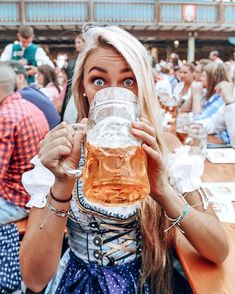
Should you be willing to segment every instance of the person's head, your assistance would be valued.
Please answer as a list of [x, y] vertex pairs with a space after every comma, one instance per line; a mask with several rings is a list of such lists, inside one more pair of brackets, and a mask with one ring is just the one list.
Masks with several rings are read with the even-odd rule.
[[7, 63], [12, 67], [16, 75], [16, 90], [19, 90], [27, 86], [28, 85], [27, 78], [27, 74], [26, 70], [23, 65], [16, 61], [11, 61]]
[[212, 51], [209, 53], [209, 58], [211, 61], [215, 61], [219, 56], [219, 52], [216, 50]]
[[16, 80], [16, 75], [13, 69], [5, 62], [0, 62], [0, 102], [1, 102], [7, 97], [13, 94], [15, 90]]
[[20, 25], [17, 36], [23, 48], [27, 48], [33, 41], [34, 37], [34, 31], [32, 27], [30, 26], [22, 25], [21, 27]]
[[211, 62], [210, 59], [201, 59], [197, 62], [196, 63], [194, 74], [194, 79], [196, 82], [200, 82], [201, 80], [201, 78], [204, 66]]
[[179, 55], [178, 54], [173, 52], [173, 53], [170, 54], [169, 61], [170, 62], [172, 63], [172, 67], [179, 65]]
[[184, 82], [186, 84], [191, 84], [193, 80], [193, 76], [195, 68], [193, 64], [189, 63], [187, 63], [183, 64], [180, 68], [179, 75], [181, 82]]
[[37, 82], [40, 86], [45, 87], [50, 83], [56, 84], [55, 83], [57, 82], [56, 75], [54, 70], [51, 66], [47, 65], [42, 65], [37, 67]]
[[84, 45], [84, 38], [82, 33], [81, 33], [77, 35], [76, 36], [74, 42], [75, 48], [77, 53], [80, 53]]
[[[155, 109], [158, 103], [154, 100], [154, 85], [151, 65], [150, 65], [148, 53], [142, 44], [130, 34], [123, 30], [117, 27], [96, 27], [90, 29], [85, 35], [85, 45], [78, 58], [74, 73], [73, 86], [73, 93], [75, 97], [80, 119], [88, 116], [89, 108], [89, 103], [97, 91], [103, 88], [108, 87], [115, 86], [128, 88], [138, 96], [139, 104], [141, 108], [142, 116], [151, 117], [151, 121], [156, 125], [156, 121], [161, 117], [157, 117], [159, 109]], [[87, 99], [84, 99], [84, 92], [87, 96]], [[160, 127], [160, 123], [156, 128]]]
[[201, 80], [203, 84], [207, 91], [206, 98], [209, 99], [215, 92], [215, 86], [221, 82], [222, 81], [230, 81], [226, 68], [224, 64], [220, 64], [211, 62], [204, 66], [203, 68], [202, 77], [201, 75]]
[[[162, 137], [161, 134], [160, 109], [156, 98], [152, 70], [147, 51], [141, 43], [129, 33], [117, 27], [98, 27], [89, 29], [85, 35], [85, 45], [78, 58], [75, 69], [72, 88], [79, 114], [79, 120], [88, 116], [89, 108], [89, 104], [98, 90], [108, 87], [123, 87], [133, 92], [137, 97], [139, 103], [141, 115], [149, 120], [155, 128], [157, 138], [161, 151], [163, 151]], [[165, 263], [165, 269], [168, 268], [169, 257], [168, 250], [173, 237], [174, 231], [165, 234], [163, 239], [161, 231], [168, 224], [160, 208], [150, 197], [147, 196], [140, 209], [140, 218], [142, 233], [144, 241], [142, 255], [142, 282], [145, 277], [151, 275], [152, 280], [156, 280], [160, 288], [171, 285], [164, 280], [164, 268], [163, 264]], [[152, 218], [147, 217], [148, 213], [152, 215]]]

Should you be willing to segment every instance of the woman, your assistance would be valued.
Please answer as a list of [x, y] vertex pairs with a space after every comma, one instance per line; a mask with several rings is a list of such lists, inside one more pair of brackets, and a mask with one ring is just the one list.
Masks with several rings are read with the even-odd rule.
[[41, 91], [52, 100], [53, 103], [58, 113], [62, 112], [61, 111], [63, 101], [64, 97], [63, 98], [63, 93], [61, 93], [62, 89], [62, 86], [59, 86], [59, 85], [54, 69], [48, 65], [44, 65], [37, 67], [37, 83]]
[[224, 81], [215, 86], [217, 91], [220, 95], [224, 102], [224, 106], [223, 106], [212, 116], [208, 118], [202, 119], [197, 121], [198, 123], [202, 123], [207, 131], [208, 134], [212, 134], [219, 138], [224, 144], [230, 144], [234, 149], [235, 147], [235, 105], [234, 84]]
[[179, 75], [180, 77], [180, 83], [177, 84], [173, 92], [173, 95], [178, 102], [179, 109], [185, 102], [185, 101], [189, 100], [191, 96], [191, 88], [190, 88], [193, 81], [194, 69], [194, 65], [190, 63], [185, 63], [180, 69]]
[[211, 62], [204, 66], [201, 78], [201, 83], [193, 83], [191, 87], [192, 95], [190, 100], [182, 106], [181, 111], [192, 111], [194, 114], [194, 119], [197, 120], [208, 118], [213, 116], [224, 104], [223, 100], [221, 97], [220, 93], [216, 91], [216, 87], [220, 82], [225, 81], [230, 82], [227, 71], [224, 65]]
[[[83, 165], [83, 155], [80, 161], [83, 132], [77, 131], [73, 140], [74, 131], [69, 125], [62, 123], [47, 135], [41, 144], [40, 156], [41, 162], [55, 175], [55, 181], [51, 188], [51, 192], [46, 201], [50, 205], [54, 207], [56, 214], [51, 213], [45, 205], [45, 197], [42, 192], [40, 204], [35, 202], [30, 214], [27, 232], [22, 243], [20, 256], [23, 279], [27, 286], [35, 291], [40, 291], [55, 274], [60, 257], [64, 232], [68, 215], [59, 216], [58, 210], [67, 211], [71, 206], [77, 221], [69, 221], [68, 228], [71, 249], [68, 264], [60, 281], [56, 293], [139, 293], [142, 287], [142, 293], [172, 293], [170, 277], [172, 270], [170, 256], [174, 243], [176, 223], [184, 231], [185, 235], [202, 256], [216, 263], [222, 263], [228, 253], [228, 247], [225, 235], [218, 221], [210, 210], [209, 214], [199, 205], [200, 199], [197, 193], [190, 193], [187, 199], [191, 205], [198, 205], [194, 207], [188, 205], [183, 197], [178, 195], [168, 182], [167, 168], [164, 157], [167, 152], [165, 143], [173, 149], [180, 143], [176, 139], [162, 133], [160, 121], [159, 106], [155, 100], [154, 85], [151, 67], [145, 48], [130, 34], [117, 27], [90, 28], [85, 35], [85, 46], [77, 61], [73, 83], [73, 90], [81, 122], [85, 127], [90, 103], [98, 90], [108, 87], [123, 87], [131, 91], [137, 96], [143, 118], [138, 122], [132, 123], [131, 133], [143, 142], [142, 147], [146, 153], [148, 162], [148, 174], [151, 192], [141, 205], [137, 207], [96, 207], [87, 203], [82, 193], [81, 181], [76, 182], [74, 177], [68, 176], [61, 167], [61, 158], [66, 157], [67, 164], [73, 169]], [[108, 230], [102, 230], [102, 224], [108, 226]], [[75, 188], [72, 201], [70, 195]]]

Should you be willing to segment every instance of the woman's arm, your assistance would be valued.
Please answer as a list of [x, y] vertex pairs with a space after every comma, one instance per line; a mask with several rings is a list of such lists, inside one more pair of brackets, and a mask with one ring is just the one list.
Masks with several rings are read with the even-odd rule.
[[235, 98], [233, 95], [233, 84], [225, 81], [222, 82], [218, 84], [216, 88], [221, 94], [221, 96], [225, 104], [224, 111], [224, 118], [227, 130], [230, 138], [230, 142], [232, 147], [235, 147], [235, 102]]
[[202, 112], [203, 108], [202, 105], [201, 100], [203, 93], [203, 86], [201, 82], [193, 82], [191, 86], [192, 96], [192, 110], [193, 114], [197, 114]]
[[[30, 212], [27, 230], [22, 242], [20, 252], [20, 258], [22, 277], [27, 287], [36, 292], [41, 291], [53, 276], [56, 271], [60, 258], [62, 245], [67, 217], [60, 217], [51, 213], [47, 207], [43, 208], [32, 208]], [[80, 158], [80, 149], [83, 136], [83, 132], [75, 132], [67, 123], [62, 123], [52, 130], [47, 135], [40, 145], [40, 151], [39, 155], [42, 163], [55, 175], [55, 182], [52, 188], [52, 193], [60, 200], [68, 200], [71, 195], [75, 181], [71, 176], [66, 175], [61, 165], [61, 158], [66, 156], [66, 161], [71, 168], [76, 168]], [[50, 202], [51, 206], [59, 210], [63, 210], [67, 211], [70, 207], [70, 201], [62, 203], [49, 197], [48, 201]]]
[[[202, 205], [198, 205], [201, 201], [197, 191], [185, 197], [190, 205], [189, 212], [183, 219], [180, 226], [184, 232], [186, 237], [202, 256], [216, 263], [222, 263], [228, 254], [228, 245], [224, 231], [220, 223], [214, 214], [213, 210], [209, 208], [205, 211], [202, 207]], [[166, 164], [162, 158], [156, 139], [155, 130], [147, 121], [143, 120], [144, 121], [133, 124], [133, 134], [143, 140], [143, 146], [148, 158], [148, 171], [151, 190], [151, 196], [165, 211], [170, 218], [176, 218], [185, 210], [185, 203], [177, 194], [169, 184], [167, 173]], [[172, 143], [169, 149], [174, 149], [175, 143], [171, 138]]]
[[235, 101], [231, 104], [225, 105], [225, 107], [224, 116], [226, 125], [230, 140], [230, 143], [233, 148], [235, 148]]
[[[24, 282], [28, 288], [36, 292], [40, 292], [48, 283], [55, 273], [61, 256], [62, 245], [63, 241], [67, 218], [68, 217], [60, 217], [56, 216], [49, 211], [47, 207], [43, 208], [32, 208], [30, 212], [26, 232], [21, 245], [20, 254], [21, 271]], [[69, 188], [69, 184], [64, 185], [60, 185], [56, 182], [52, 188], [53, 194], [62, 198], [64, 197], [69, 198], [73, 187], [74, 182], [71, 182]], [[69, 203], [59, 203], [50, 198], [51, 205], [59, 210], [67, 210], [71, 207]]]

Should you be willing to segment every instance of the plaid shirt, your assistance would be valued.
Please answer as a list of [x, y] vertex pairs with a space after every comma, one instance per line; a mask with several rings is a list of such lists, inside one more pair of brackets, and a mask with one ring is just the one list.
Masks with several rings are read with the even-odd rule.
[[38, 153], [40, 140], [42, 140], [49, 129], [48, 124], [44, 115], [38, 108], [31, 103], [23, 99], [19, 93], [16, 93], [5, 98], [0, 104], [0, 196], [20, 207], [24, 207], [29, 199], [29, 196], [23, 187], [21, 180], [22, 174], [32, 168], [30, 161], [32, 157]]

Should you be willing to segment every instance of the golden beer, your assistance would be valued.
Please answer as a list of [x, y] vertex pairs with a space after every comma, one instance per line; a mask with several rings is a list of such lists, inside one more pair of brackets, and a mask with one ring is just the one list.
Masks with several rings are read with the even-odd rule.
[[97, 147], [87, 143], [86, 146], [86, 161], [84, 166], [82, 179], [83, 181], [83, 190], [86, 197], [89, 201], [96, 202], [105, 205], [114, 205], [133, 204], [142, 200], [149, 194], [150, 190], [146, 167], [147, 165], [146, 155], [140, 146], [134, 146], [111, 148]]

